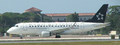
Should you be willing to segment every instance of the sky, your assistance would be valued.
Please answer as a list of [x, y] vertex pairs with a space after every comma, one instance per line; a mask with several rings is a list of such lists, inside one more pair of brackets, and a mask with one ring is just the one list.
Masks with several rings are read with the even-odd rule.
[[0, 14], [2, 14], [6, 12], [21, 13], [22, 13], [26, 10], [32, 7], [38, 8], [39, 9], [43, 11], [40, 13], [75, 13], [73, 12], [82, 13], [96, 13], [99, 8], [104, 4], [109, 4], [109, 6], [118, 5], [120, 5], [120, 0], [0, 0]]

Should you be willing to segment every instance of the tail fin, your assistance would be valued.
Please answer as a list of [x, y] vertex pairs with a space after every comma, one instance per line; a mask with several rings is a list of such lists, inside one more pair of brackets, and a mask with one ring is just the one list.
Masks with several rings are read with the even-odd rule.
[[86, 22], [93, 22], [104, 23], [106, 17], [107, 7], [108, 9], [108, 4], [104, 4], [93, 17], [92, 19], [85, 21]]

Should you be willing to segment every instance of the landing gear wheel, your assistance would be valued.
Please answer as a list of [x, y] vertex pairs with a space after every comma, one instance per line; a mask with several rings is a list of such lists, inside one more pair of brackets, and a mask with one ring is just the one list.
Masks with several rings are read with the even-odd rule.
[[20, 39], [23, 39], [22, 34], [20, 34]]
[[20, 35], [20, 39], [23, 39], [22, 35], [21, 37]]
[[61, 38], [61, 36], [57, 34], [56, 34], [55, 38]]

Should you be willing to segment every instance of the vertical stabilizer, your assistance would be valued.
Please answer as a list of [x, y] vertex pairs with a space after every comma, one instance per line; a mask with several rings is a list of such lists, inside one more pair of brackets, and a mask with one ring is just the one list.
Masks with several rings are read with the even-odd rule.
[[108, 9], [108, 4], [103, 4], [103, 5], [93, 17], [92, 19], [85, 21], [86, 22], [93, 22], [104, 23], [106, 17], [107, 7]]

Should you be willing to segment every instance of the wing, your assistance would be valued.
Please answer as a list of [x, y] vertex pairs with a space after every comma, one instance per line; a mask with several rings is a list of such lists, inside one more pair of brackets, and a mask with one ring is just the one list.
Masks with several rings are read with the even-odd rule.
[[62, 28], [51, 30], [49, 31], [55, 34], [58, 33], [59, 34], [63, 32], [72, 28], [73, 28], [76, 23], [76, 21], [71, 27], [63, 28]]
[[71, 29], [69, 28], [63, 28], [61, 29], [57, 29], [49, 31], [52, 32], [54, 34], [58, 33], [59, 34], [65, 31]]

